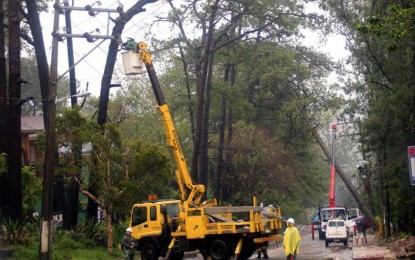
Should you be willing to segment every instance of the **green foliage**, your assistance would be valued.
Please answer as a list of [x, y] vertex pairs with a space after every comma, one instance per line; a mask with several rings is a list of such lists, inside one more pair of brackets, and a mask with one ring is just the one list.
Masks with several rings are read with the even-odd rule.
[[96, 223], [92, 220], [88, 220], [78, 224], [75, 230], [70, 231], [70, 236], [73, 240], [78, 241], [82, 241], [82, 246], [79, 248], [90, 247], [106, 247], [106, 241], [107, 237], [105, 228], [101, 226], [102, 220]]
[[364, 34], [372, 34], [377, 37], [383, 37], [389, 51], [396, 51], [398, 46], [401, 40], [413, 34], [415, 30], [415, 26], [413, 23], [415, 16], [415, 7], [411, 6], [403, 6], [396, 4], [390, 4], [383, 15], [372, 15], [368, 17], [364, 23], [358, 23], [356, 26], [357, 31]]
[[[254, 194], [266, 205], [272, 204], [283, 207], [283, 215], [300, 215], [305, 207], [311, 207], [317, 205], [316, 197], [321, 193], [322, 188], [318, 181], [322, 175], [322, 171], [318, 164], [306, 163], [303, 164], [302, 161], [311, 162], [305, 158], [313, 158], [312, 155], [313, 150], [305, 149], [301, 151], [296, 151], [287, 147], [277, 139], [271, 136], [271, 132], [240, 121], [235, 126], [235, 136], [229, 148], [232, 152], [231, 161], [235, 170], [226, 177], [227, 183], [231, 183], [229, 188], [232, 195], [229, 202], [236, 205], [249, 205]], [[302, 154], [301, 160], [294, 156]], [[313, 185], [308, 185], [308, 183], [316, 183]]]
[[23, 245], [27, 245], [29, 241], [28, 240], [28, 234], [25, 228], [25, 223], [18, 220], [7, 219], [3, 219], [1, 229], [1, 235], [0, 239], [1, 245], [3, 248], [7, 248], [11, 245], [19, 244]]
[[62, 232], [55, 232], [53, 242], [52, 241], [53, 249], [51, 250], [55, 251], [59, 250], [63, 250], [67, 252], [74, 250], [80, 249], [81, 248], [85, 248], [85, 244], [89, 246], [91, 246], [91, 242], [85, 240], [85, 237], [82, 241], [78, 236], [73, 236], [73, 235], [64, 231]]
[[[115, 216], [121, 221], [128, 219], [129, 211], [132, 205], [142, 198], [143, 200], [148, 192], [154, 192], [162, 195], [170, 193], [163, 185], [169, 182], [173, 174], [170, 160], [165, 150], [156, 145], [145, 142], [130, 140], [123, 140], [118, 124], [114, 123], [106, 123], [104, 134], [94, 121], [88, 119], [80, 113], [78, 108], [63, 111], [62, 115], [57, 120], [57, 141], [59, 147], [66, 146], [66, 151], [61, 154], [60, 163], [56, 170], [61, 172], [69, 179], [76, 178], [85, 193], [90, 189], [97, 191], [91, 195], [98, 201], [100, 207], [106, 210], [106, 219]], [[77, 246], [77, 239], [81, 240], [92, 239], [104, 246], [108, 243], [112, 243], [111, 236], [107, 233], [111, 228], [106, 229], [85, 224], [79, 226], [73, 237], [68, 242], [73, 243], [73, 247]], [[79, 150], [85, 144], [89, 144], [89, 155], [80, 157]], [[83, 173], [81, 166], [88, 170]]]
[[[74, 231], [57, 231], [53, 231], [52, 252], [53, 259], [64, 260], [70, 259], [74, 260], [93, 259], [114, 260], [112, 259], [122, 258], [123, 254], [120, 250], [116, 250], [112, 253], [108, 253], [104, 247], [99, 245], [92, 239], [84, 236]], [[13, 246], [14, 253], [11, 259], [36, 259], [38, 256], [38, 243], [32, 243], [25, 246], [17, 245]], [[32, 241], [38, 241], [38, 233], [33, 236]]]
[[36, 205], [40, 201], [41, 197], [42, 180], [36, 176], [34, 168], [30, 166], [24, 166], [22, 169], [22, 184], [23, 192], [22, 190], [23, 198], [23, 207], [24, 215], [28, 217], [33, 213]]

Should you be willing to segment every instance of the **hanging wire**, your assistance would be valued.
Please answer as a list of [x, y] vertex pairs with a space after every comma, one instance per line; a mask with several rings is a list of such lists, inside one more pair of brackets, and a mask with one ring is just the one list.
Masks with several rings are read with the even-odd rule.
[[[136, 22], [132, 21], [128, 22], [133, 24], [129, 28], [123, 31], [123, 34], [132, 30], [136, 27], [136, 32], [148, 26], [149, 25], [143, 25], [146, 20], [157, 12], [167, 4], [167, 0], [164, 0], [156, 9], [149, 13], [144, 17]], [[79, 58], [82, 57], [76, 64], [77, 66], [81, 61], [85, 64], [99, 75], [99, 77], [82, 78], [82, 80], [94, 79], [98, 79], [104, 76], [103, 72], [97, 69], [95, 64], [91, 64], [87, 59], [86, 56], [84, 57], [74, 50], [75, 55]], [[72, 22], [71, 27], [81, 31], [80, 27], [84, 24], [90, 22], [95, 18], [95, 22], [99, 22], [100, 27], [95, 29], [98, 31], [101, 31], [109, 25], [104, 25], [102, 21], [95, 16], [94, 16], [79, 22], [73, 23]], [[87, 55], [96, 49], [100, 49], [102, 53], [107, 54], [107, 51], [102, 48], [101, 43], [97, 44]], [[120, 71], [119, 68], [123, 68], [123, 64], [117, 60], [116, 65], [114, 71]], [[146, 84], [146, 81], [141, 77], [137, 80], [139, 80], [140, 84]], [[120, 7], [120, 1], [115, 0], [110, 6], [118, 4]], [[133, 1], [129, 0], [129, 1], [124, 2], [124, 6]], [[53, 19], [53, 15], [55, 11], [54, 8], [50, 19]], [[51, 54], [51, 47], [49, 47], [49, 58]], [[67, 73], [65, 72], [59, 77], [61, 78]], [[137, 25], [140, 24], [140, 26]]]

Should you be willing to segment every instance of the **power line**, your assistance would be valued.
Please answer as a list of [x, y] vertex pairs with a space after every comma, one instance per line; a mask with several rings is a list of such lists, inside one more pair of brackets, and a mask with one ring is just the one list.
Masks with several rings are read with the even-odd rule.
[[[100, 76], [92, 77], [89, 72], [89, 77], [85, 77], [85, 73], [81, 73], [77, 75], [79, 80], [84, 81], [102, 78], [104, 75], [102, 70], [97, 67], [96, 59], [94, 62], [89, 61], [91, 56], [83, 58], [82, 59], [83, 55], [79, 54], [77, 50], [79, 48], [75, 48], [74, 52], [77, 58], [81, 58], [76, 65], [81, 67], [81, 63], [85, 65]], [[149, 26], [143, 23], [146, 21], [153, 15], [158, 12], [167, 4], [166, 0], [159, 2], [151, 12], [147, 13], [147, 15], [141, 18], [137, 21], [132, 20], [127, 23], [131, 26], [123, 31], [123, 34], [127, 33], [135, 28], [135, 34], [137, 34], [139, 30]], [[71, 27], [77, 31], [82, 32], [82, 26], [88, 23], [92, 23], [100, 25], [94, 30], [100, 32], [105, 30], [106, 27], [108, 31], [111, 26], [109, 22], [105, 26], [101, 16], [96, 15], [75, 23], [72, 23]], [[116, 62], [116, 67], [114, 70], [115, 74], [119, 72], [123, 65], [118, 59]], [[98, 47], [96, 46], [89, 52], [91, 52], [97, 48], [99, 48], [103, 54], [107, 55], [108, 51], [103, 49], [100, 43]], [[109, 8], [116, 6], [120, 6], [120, 1], [113, 1], [112, 4], [105, 5]], [[126, 6], [130, 3], [135, 3], [134, 1], [128, 0], [129, 1], [124, 1], [123, 6]], [[51, 47], [49, 52], [48, 57], [50, 57]], [[56, 10], [54, 8], [52, 14], [54, 14]], [[109, 21], [109, 17], [106, 17], [107, 21]], [[102, 68], [105, 64], [105, 61], [102, 66]], [[63, 26], [60, 30], [65, 28]], [[66, 44], [64, 48], [67, 48]]]

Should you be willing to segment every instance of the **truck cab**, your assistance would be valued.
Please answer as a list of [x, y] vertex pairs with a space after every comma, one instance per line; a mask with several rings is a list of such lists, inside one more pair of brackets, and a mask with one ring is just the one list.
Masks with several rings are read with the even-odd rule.
[[350, 233], [354, 232], [354, 226], [355, 224], [354, 220], [355, 218], [360, 216], [360, 212], [358, 208], [347, 209], [346, 207], [339, 206], [337, 207], [320, 207], [319, 210], [320, 225], [319, 234], [319, 238], [323, 240], [325, 237], [327, 228], [327, 224], [329, 220], [336, 219], [340, 219], [345, 221], [345, 224], [347, 228]]
[[153, 200], [133, 205], [131, 212], [129, 225], [132, 229], [132, 235], [137, 243], [137, 249], [142, 250], [143, 253], [150, 250], [158, 252], [158, 255], [164, 256], [167, 251], [156, 246], [161, 244], [170, 243], [171, 239], [171, 232], [175, 225], [175, 220], [179, 214], [179, 208], [180, 200]]
[[325, 237], [327, 226], [328, 221], [334, 219], [338, 219], [347, 220], [348, 218], [347, 211], [345, 207], [328, 207], [326, 208], [320, 208], [320, 219], [321, 223], [319, 233], [319, 238], [321, 239], [325, 239]]

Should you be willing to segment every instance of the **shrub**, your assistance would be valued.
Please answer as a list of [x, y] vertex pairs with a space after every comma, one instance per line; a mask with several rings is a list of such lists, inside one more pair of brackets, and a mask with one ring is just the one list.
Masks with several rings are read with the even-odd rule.
[[19, 244], [28, 246], [27, 245], [29, 244], [29, 240], [28, 233], [25, 228], [25, 222], [9, 219], [4, 219], [1, 228], [1, 234], [0, 239], [2, 246], [6, 248], [10, 246], [10, 245], [14, 245]]

